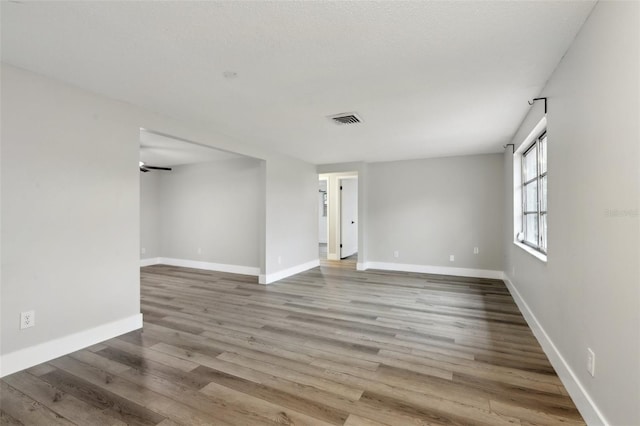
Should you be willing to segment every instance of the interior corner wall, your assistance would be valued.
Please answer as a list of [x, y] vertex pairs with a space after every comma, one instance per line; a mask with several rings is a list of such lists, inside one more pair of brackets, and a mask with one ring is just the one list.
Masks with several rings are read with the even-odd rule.
[[[501, 154], [490, 154], [417, 160], [372, 163], [368, 164], [367, 177], [367, 231], [368, 263], [374, 267], [380, 265], [387, 269], [410, 270], [429, 272], [429, 268], [445, 273], [477, 275], [479, 271], [486, 270], [488, 276], [501, 276], [503, 243], [503, 167]], [[474, 255], [474, 247], [479, 247], [479, 253]], [[454, 255], [454, 261], [450, 262], [450, 255]], [[438, 268], [454, 268], [449, 271]], [[393, 255], [397, 250], [398, 258]]]
[[260, 160], [249, 158], [239, 158], [228, 160], [177, 166], [170, 172], [160, 174], [160, 200], [161, 228], [159, 234], [161, 242], [160, 257], [211, 263], [259, 270], [259, 260], [260, 182], [262, 178]]
[[156, 259], [162, 256], [161, 251], [162, 230], [161, 223], [161, 173], [147, 172], [149, 173], [140, 173], [140, 259]]
[[[60, 356], [60, 352], [78, 349], [77, 344], [91, 344], [92, 338], [81, 333], [97, 329], [93, 336], [112, 336], [141, 326], [139, 295], [139, 173], [137, 169], [139, 129], [125, 104], [106, 99], [3, 64], [1, 75], [2, 200], [1, 319], [1, 375], [29, 366], [27, 362], [43, 362], [43, 358]], [[35, 310], [35, 326], [24, 330], [19, 329], [20, 311]]]
[[[505, 154], [505, 210], [509, 216], [505, 223], [505, 270], [507, 278], [529, 321], [559, 374], [588, 424], [640, 425], [640, 213], [640, 2], [598, 2], [540, 95], [548, 97], [547, 131], [548, 141], [548, 260], [546, 264], [513, 244], [513, 192], [512, 155]], [[513, 141], [517, 148], [543, 114], [538, 106], [527, 117]], [[596, 358], [595, 377], [586, 370], [587, 347], [592, 349]]]

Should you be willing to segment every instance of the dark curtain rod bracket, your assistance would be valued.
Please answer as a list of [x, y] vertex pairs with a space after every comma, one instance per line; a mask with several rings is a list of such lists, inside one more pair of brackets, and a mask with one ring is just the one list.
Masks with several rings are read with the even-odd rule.
[[547, 97], [540, 97], [536, 98], [532, 98], [534, 99], [531, 101], [527, 101], [529, 105], [534, 105], [535, 101], [542, 100], [544, 100], [544, 107], [545, 115], [547, 112]]
[[515, 145], [513, 144], [507, 144], [502, 147], [505, 149], [507, 149], [508, 146], [511, 146], [512, 148], [512, 153], [515, 153]]

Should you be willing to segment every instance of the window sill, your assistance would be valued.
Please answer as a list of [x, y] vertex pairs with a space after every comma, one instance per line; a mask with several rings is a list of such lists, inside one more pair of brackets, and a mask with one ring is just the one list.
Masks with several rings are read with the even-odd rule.
[[544, 254], [524, 244], [517, 241], [512, 242], [518, 247], [522, 249], [528, 253], [532, 255], [541, 261], [545, 263], [547, 263], [547, 255]]

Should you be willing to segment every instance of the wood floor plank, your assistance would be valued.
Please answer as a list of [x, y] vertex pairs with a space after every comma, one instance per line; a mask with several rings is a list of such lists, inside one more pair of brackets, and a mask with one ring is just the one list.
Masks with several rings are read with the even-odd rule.
[[249, 412], [255, 412], [277, 424], [288, 424], [292, 425], [296, 424], [314, 426], [327, 426], [331, 424], [290, 409], [285, 408], [261, 399], [226, 387], [213, 382], [201, 389], [202, 393], [225, 401], [240, 407]]
[[24, 424], [10, 415], [6, 412], [0, 409], [0, 425], [5, 426], [23, 426]]
[[362, 403], [375, 407], [385, 406], [405, 414], [416, 418], [425, 419], [433, 424], [460, 425], [472, 424], [489, 426], [516, 425], [520, 423], [517, 418], [499, 414], [491, 411], [480, 410], [476, 408], [466, 406], [462, 404], [455, 404], [442, 399], [440, 405], [434, 405], [424, 400], [420, 401], [416, 400], [406, 401], [406, 400], [382, 395], [367, 391], [363, 395], [361, 399]]
[[312, 393], [308, 392], [301, 386], [287, 387], [286, 384], [273, 384], [275, 387], [246, 380], [236, 376], [202, 366], [197, 370], [211, 379], [211, 383], [215, 383], [237, 391], [250, 396], [305, 414], [310, 417], [335, 425], [342, 425], [348, 416], [347, 412], [336, 409], [322, 403], [320, 398], [313, 398], [321, 395], [317, 392]]
[[175, 384], [180, 386], [197, 390], [209, 384], [196, 374], [188, 372], [156, 362], [151, 359], [142, 357], [135, 354], [111, 347], [108, 347], [96, 353], [98, 355], [123, 364], [141, 372], [145, 372], [170, 381]]
[[181, 403], [156, 392], [152, 389], [120, 378], [116, 376], [71, 358], [64, 357], [50, 362], [65, 373], [66, 377], [58, 382], [59, 387], [71, 381], [71, 376], [76, 376], [76, 384], [78, 380], [90, 384], [84, 388], [103, 396], [96, 397], [97, 401], [109, 404], [113, 413], [127, 413], [127, 423], [142, 424], [155, 424], [167, 417], [179, 423], [199, 425], [207, 425], [219, 420], [196, 409], [192, 409]]
[[295, 370], [282, 368], [277, 365], [229, 352], [226, 352], [218, 356], [219, 359], [259, 371], [294, 382], [314, 387], [354, 401], [359, 399], [363, 391], [359, 389], [343, 385], [339, 383], [309, 374], [301, 373]]
[[344, 425], [345, 426], [388, 426], [388, 424], [383, 423], [370, 419], [351, 414], [348, 418]]
[[143, 359], [147, 359], [169, 367], [178, 369], [184, 372], [189, 372], [199, 366], [198, 364], [193, 362], [174, 357], [121, 340], [117, 339], [112, 339], [105, 345], [104, 349], [109, 347], [127, 352]]
[[561, 423], [567, 425], [571, 425], [584, 424], [581, 418], [577, 416], [573, 418], [569, 418], [565, 416], [559, 416], [535, 409], [527, 408], [500, 401], [491, 401], [491, 408], [492, 412], [502, 415], [518, 417], [524, 422], [529, 424], [555, 426]]
[[552, 425], [559, 424], [580, 425], [584, 422], [502, 281], [498, 280], [387, 271], [356, 271], [354, 258], [343, 261], [321, 261], [321, 266], [264, 287], [258, 284], [255, 277], [163, 265], [141, 268], [141, 311], [144, 315], [144, 328], [1, 379], [0, 425], [42, 424], [149, 425], [313, 425], [324, 426], [437, 425]]
[[97, 408], [78, 399], [73, 396], [26, 372], [22, 372], [6, 378], [5, 380], [9, 385], [25, 394], [27, 394], [36, 401], [63, 417], [74, 423], [82, 425], [89, 424], [97, 426], [125, 426], [126, 423], [104, 414], [102, 410]]
[[110, 413], [115, 418], [127, 424], [134, 425], [153, 425], [165, 418], [164, 417], [138, 404], [104, 389], [65, 371], [57, 369], [41, 377], [46, 382], [60, 391], [70, 395], [83, 402], [97, 409]]
[[[73, 358], [109, 373], [116, 374], [120, 373], [129, 369], [131, 367], [124, 364], [99, 355], [89, 350], [81, 350], [69, 355]], [[100, 351], [108, 348], [110, 346], [102, 345]]]
[[184, 350], [163, 344], [162, 349], [178, 355], [186, 356], [202, 364], [194, 372], [204, 376], [210, 381], [261, 399], [308, 414], [312, 417], [323, 420], [331, 424], [340, 425], [346, 420], [348, 414], [322, 404], [317, 397], [322, 395], [317, 391], [312, 391], [308, 387], [284, 380], [272, 380], [267, 376], [257, 375], [246, 371], [252, 371], [217, 359], [213, 359], [201, 354], [192, 353], [188, 356]]
[[459, 373], [470, 374], [482, 378], [500, 381], [512, 385], [516, 385], [537, 390], [552, 392], [558, 392], [558, 386], [562, 385], [557, 376], [544, 375], [516, 369], [500, 369], [494, 366], [482, 363], [462, 363], [458, 360], [451, 362], [447, 362], [424, 357], [420, 357], [397, 352], [381, 351], [380, 355], [385, 362], [390, 365], [397, 365], [399, 360], [404, 362], [408, 369], [418, 370], [427, 367], [446, 369], [454, 373]]
[[26, 425], [73, 425], [73, 423], [26, 395], [14, 388], [10, 386], [5, 382], [0, 382], [0, 410], [7, 414], [6, 418], [12, 421], [17, 421]]
[[48, 373], [55, 370], [55, 368], [47, 364], [40, 364], [38, 365], [33, 367], [26, 370], [29, 373], [33, 375], [38, 377]]

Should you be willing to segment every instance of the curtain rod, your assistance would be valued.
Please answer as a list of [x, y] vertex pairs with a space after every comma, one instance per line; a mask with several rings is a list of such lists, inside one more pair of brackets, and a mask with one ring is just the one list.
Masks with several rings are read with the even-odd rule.
[[529, 105], [534, 105], [535, 102], [539, 100], [544, 100], [544, 109], [545, 115], [547, 112], [547, 97], [540, 97], [536, 98], [532, 98], [534, 99], [531, 101], [527, 101]]

